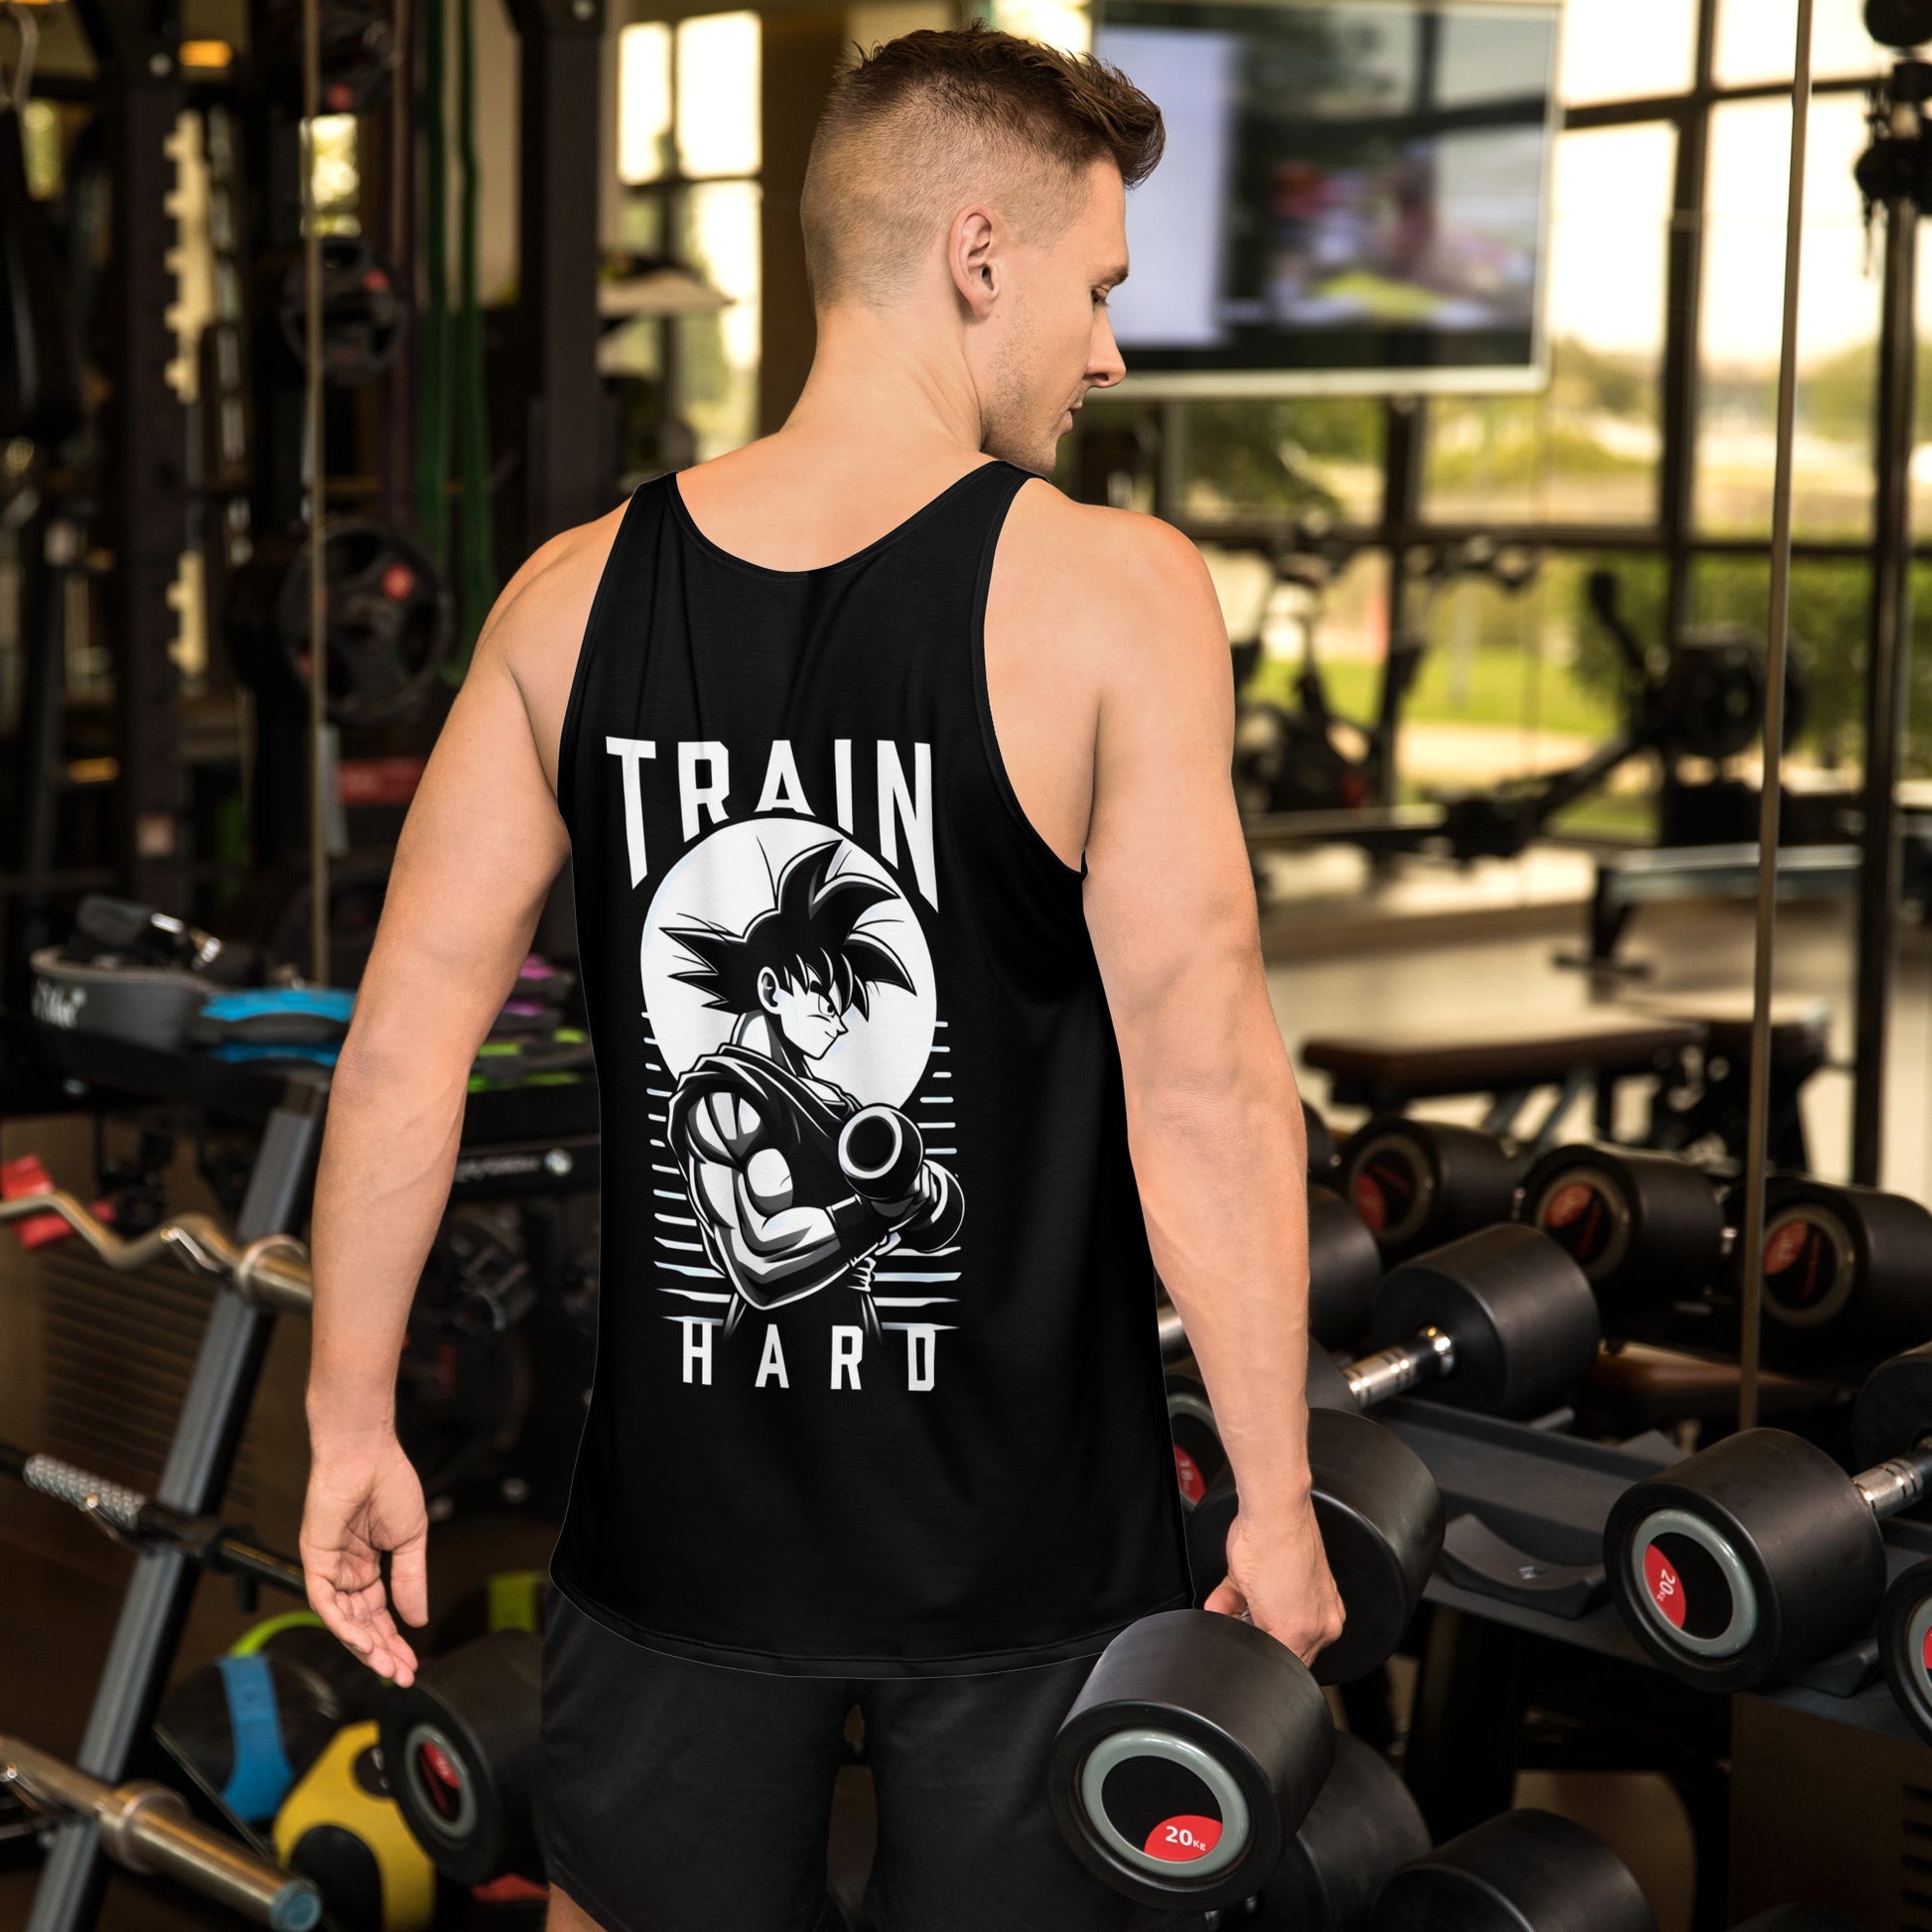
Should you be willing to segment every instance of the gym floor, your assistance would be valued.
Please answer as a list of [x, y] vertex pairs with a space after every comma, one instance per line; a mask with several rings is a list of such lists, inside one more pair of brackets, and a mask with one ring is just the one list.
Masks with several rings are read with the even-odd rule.
[[[1577, 1015], [1590, 1006], [1587, 982], [1553, 963], [1556, 951], [1578, 945], [1582, 922], [1563, 854], [1465, 879], [1423, 880], [1366, 902], [1354, 897], [1346, 927], [1330, 917], [1333, 871], [1284, 864], [1265, 926], [1276, 1012], [1292, 1046], [1311, 1034], [1369, 1031], [1398, 1017], [1405, 1030], [1433, 1023], [1471, 1038], [1487, 1024]], [[52, 1522], [44, 1535], [6, 1541], [0, 1607], [0, 1655], [10, 1659], [0, 1693], [8, 1726], [56, 1751], [73, 1753], [111, 1631], [128, 1559], [101, 1545], [84, 1566], [67, 1560]], [[1661, 1779], [1634, 1774], [1537, 1774], [1520, 1781], [1518, 1799], [1567, 1813], [1596, 1830], [1636, 1871], [1658, 1911], [1662, 1932], [1686, 1932], [1692, 1848], [1683, 1813]], [[1747, 905], [1714, 904], [1650, 908], [1640, 913], [1628, 951], [1658, 962], [1641, 998], [1732, 995], [1748, 985], [1752, 920]], [[1923, 1195], [1932, 1030], [1932, 941], [1908, 930], [1901, 946], [1888, 1108], [1888, 1184]], [[1849, 904], [1794, 907], [1780, 917], [1778, 992], [1830, 1000], [1835, 1060], [1850, 1056], [1851, 914]], [[430, 1578], [437, 1608], [489, 1572], [544, 1564], [553, 1533], [548, 1526], [511, 1518], [450, 1522], [434, 1532]], [[202, 1910], [115, 1875], [99, 1920], [104, 1932], [174, 1932], [207, 1926]], [[1851, 1082], [1829, 1070], [1811, 1083], [1806, 1118], [1820, 1174], [1844, 1174]], [[203, 1584], [180, 1652], [190, 1664], [214, 1654], [246, 1626], [222, 1585]], [[845, 1897], [857, 1894], [866, 1851], [859, 1774], [850, 1771], [834, 1829], [833, 1886]], [[37, 1147], [57, 1170], [86, 1158], [85, 1135], [74, 1125], [13, 1124], [0, 1131], [0, 1160]], [[36, 1874], [0, 1856], [0, 1932], [25, 1926]], [[0, 1311], [30, 1291], [36, 1265], [12, 1242], [0, 1244]], [[284, 1361], [266, 1386], [286, 1402], [300, 1386], [300, 1361]], [[262, 1511], [256, 1527], [292, 1548], [295, 1528]], [[1322, 1106], [1326, 1084], [1317, 1074], [1305, 1078], [1309, 1099]], [[1461, 1103], [1443, 1106], [1444, 1117], [1474, 1119], [1480, 1107]], [[297, 1324], [282, 1324], [294, 1350], [302, 1346]]]

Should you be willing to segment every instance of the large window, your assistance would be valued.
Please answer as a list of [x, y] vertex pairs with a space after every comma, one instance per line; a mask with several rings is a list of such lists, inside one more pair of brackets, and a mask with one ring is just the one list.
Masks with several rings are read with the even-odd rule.
[[[1553, 378], [1540, 396], [1397, 403], [1143, 406], [1158, 505], [1206, 542], [1261, 544], [1315, 512], [1365, 549], [1330, 598], [1334, 634], [1316, 646], [1342, 708], [1372, 707], [1392, 618], [1429, 647], [1406, 708], [1398, 756], [1401, 794], [1473, 786], [1576, 759], [1618, 727], [1621, 670], [1585, 592], [1591, 569], [1613, 570], [1631, 626], [1650, 649], [1666, 645], [1671, 621], [1765, 626], [1774, 417], [1796, 0], [1568, 0], [1562, 69], [1567, 122], [1556, 160], [1548, 290]], [[1869, 585], [1880, 238], [1868, 242], [1853, 168], [1866, 141], [1864, 85], [1895, 58], [1864, 36], [1861, 0], [1817, 0], [1800, 345], [1793, 624], [1810, 673], [1808, 724], [1794, 755], [1800, 775], [1854, 770], [1862, 759], [1863, 668]], [[1479, 579], [1433, 592], [1411, 567], [1431, 546], [1478, 532], [1535, 547], [1542, 564], [1533, 586], [1510, 595]], [[1645, 834], [1646, 778], [1637, 766], [1565, 823], [1601, 833]], [[1932, 446], [1913, 468], [1922, 509], [1932, 512]], [[1932, 445], [1932, 378], [1920, 383], [1921, 435]], [[1931, 724], [1907, 752], [1914, 770], [1932, 759]]]
[[634, 473], [720, 455], [755, 436], [760, 324], [760, 27], [757, 13], [740, 11], [628, 26], [620, 37], [618, 141], [620, 178], [624, 186], [622, 240], [631, 257], [632, 279], [650, 310], [612, 334], [603, 351], [606, 372], [629, 378], [625, 386], [625, 467]]

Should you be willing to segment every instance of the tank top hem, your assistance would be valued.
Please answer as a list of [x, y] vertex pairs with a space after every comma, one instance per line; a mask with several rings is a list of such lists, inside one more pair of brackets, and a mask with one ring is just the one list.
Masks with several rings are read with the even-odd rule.
[[993, 1651], [957, 1653], [929, 1657], [890, 1656], [815, 1656], [742, 1648], [681, 1637], [638, 1623], [605, 1604], [575, 1582], [555, 1557], [548, 1573], [557, 1590], [585, 1615], [644, 1648], [690, 1661], [769, 1675], [875, 1679], [982, 1675], [1048, 1665], [1099, 1655], [1118, 1634], [1143, 1617], [1191, 1606], [1191, 1590], [1172, 1594], [1094, 1629], [1051, 1642]]

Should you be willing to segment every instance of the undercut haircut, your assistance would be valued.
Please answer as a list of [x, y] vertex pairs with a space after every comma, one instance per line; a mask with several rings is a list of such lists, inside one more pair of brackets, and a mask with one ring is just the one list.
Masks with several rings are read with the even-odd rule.
[[1161, 159], [1165, 136], [1160, 108], [1117, 69], [1090, 56], [1070, 54], [976, 22], [961, 30], [918, 30], [874, 47], [834, 80], [809, 153], [800, 206], [807, 273], [816, 309], [850, 301], [884, 309], [906, 291], [937, 236], [962, 205], [983, 197], [1034, 246], [1048, 242], [1081, 211], [1082, 179], [1095, 160], [1111, 159], [1129, 189], [1146, 179]]
[[782, 869], [773, 887], [773, 905], [757, 915], [741, 934], [710, 923], [668, 931], [698, 965], [670, 976], [704, 992], [706, 1006], [741, 1015], [759, 1010], [758, 978], [768, 967], [787, 988], [825, 990], [841, 1013], [855, 1007], [863, 1018], [870, 1014], [869, 989], [877, 984], [914, 992], [913, 982], [891, 947], [857, 926], [867, 913], [896, 897], [891, 888], [856, 871], [833, 875], [831, 868], [841, 848], [834, 840], [796, 854]]

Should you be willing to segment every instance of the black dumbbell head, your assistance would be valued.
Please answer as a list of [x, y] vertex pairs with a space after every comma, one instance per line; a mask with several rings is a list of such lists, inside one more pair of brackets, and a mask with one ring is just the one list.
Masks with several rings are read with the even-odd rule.
[[1580, 1825], [1545, 1811], [1526, 1809], [1505, 1813], [1450, 1841], [1397, 1872], [1382, 1892], [1369, 1923], [1372, 1932], [1657, 1932], [1656, 1917], [1633, 1875], [1599, 1839]]
[[1769, 1359], [1802, 1369], [1830, 1359], [1874, 1355], [1932, 1333], [1932, 1213], [1915, 1200], [1865, 1187], [1830, 1185], [1798, 1176], [1776, 1176], [1767, 1184], [1763, 1282], [1764, 1347]]
[[1091, 1871], [1126, 1896], [1173, 1910], [1204, 1911], [1235, 1903], [1257, 1893], [1319, 1794], [1332, 1762], [1333, 1728], [1325, 1697], [1309, 1672], [1287, 1648], [1245, 1621], [1198, 1609], [1145, 1617], [1116, 1638], [1096, 1663], [1056, 1735], [1049, 1758], [1048, 1788], [1055, 1821], [1070, 1847]]
[[1370, 1120], [1352, 1137], [1342, 1158], [1343, 1193], [1379, 1241], [1385, 1258], [1397, 1259], [1510, 1217], [1514, 1206], [1517, 1165], [1497, 1140], [1474, 1129], [1403, 1116], [1383, 1116]]
[[1465, 1236], [1393, 1269], [1378, 1291], [1370, 1329], [1380, 1348], [1406, 1343], [1431, 1326], [1448, 1334], [1455, 1348], [1453, 1371], [1428, 1383], [1429, 1399], [1513, 1419], [1533, 1418], [1556, 1407], [1592, 1366], [1600, 1338], [1600, 1317], [1589, 1285], [1576, 1263], [1546, 1233], [1518, 1224], [1503, 1224]]
[[1624, 1621], [1656, 1660], [1684, 1682], [1717, 1693], [1748, 1689], [1852, 1641], [1875, 1612], [1884, 1587], [1885, 1563], [1879, 1528], [1861, 1492], [1826, 1453], [1799, 1438], [1772, 1429], [1737, 1434], [1624, 1492], [1612, 1506], [1605, 1529], [1604, 1564]]
[[1262, 1892], [1265, 1922], [1305, 1932], [1359, 1932], [1384, 1884], [1397, 1869], [1428, 1853], [1431, 1843], [1426, 1823], [1402, 1779], [1372, 1747], [1344, 1731], [1335, 1736], [1333, 1767], [1319, 1797], [1282, 1857]]
[[1907, 1453], [1932, 1434], [1932, 1342], [1884, 1360], [1871, 1370], [1859, 1392], [1854, 1409], [1854, 1448], [1862, 1468]]
[[[1315, 1518], [1346, 1617], [1344, 1633], [1313, 1660], [1312, 1673], [1320, 1684], [1350, 1683], [1384, 1662], [1405, 1633], [1442, 1550], [1446, 1515], [1440, 1491], [1426, 1464], [1386, 1428], [1355, 1412], [1311, 1411], [1308, 1440]], [[1227, 1574], [1227, 1538], [1239, 1506], [1231, 1472], [1211, 1486], [1189, 1514], [1185, 1532], [1196, 1603], [1202, 1603]]]
[[1879, 1622], [1880, 1654], [1885, 1676], [1898, 1706], [1925, 1740], [1932, 1743], [1932, 1561], [1921, 1561], [1900, 1573], [1886, 1592]]
[[1311, 1282], [1309, 1318], [1311, 1335], [1328, 1347], [1345, 1347], [1357, 1341], [1367, 1328], [1374, 1296], [1385, 1269], [1375, 1237], [1348, 1203], [1329, 1187], [1311, 1184], [1307, 1192]]
[[533, 1873], [541, 1869], [532, 1809], [539, 1775], [541, 1639], [526, 1630], [502, 1630], [424, 1663], [411, 1686], [391, 1692], [379, 1720], [384, 1768], [406, 1824], [442, 1871], [463, 1884], [480, 1884], [507, 1872]]
[[1317, 1683], [1348, 1683], [1381, 1666], [1403, 1637], [1442, 1551], [1446, 1513], [1438, 1484], [1421, 1458], [1386, 1428], [1363, 1415], [1329, 1411], [1311, 1411], [1308, 1443], [1315, 1512], [1327, 1561], [1347, 1615], [1342, 1636], [1316, 1656], [1312, 1667]]
[[1311, 1341], [1309, 1353], [1307, 1397], [1311, 1410], [1323, 1409], [1359, 1413], [1359, 1406], [1343, 1370], [1325, 1349]]
[[1724, 1252], [1725, 1216], [1718, 1188], [1705, 1173], [1668, 1154], [1579, 1146], [1553, 1149], [1530, 1170], [1523, 1186], [1522, 1219], [1553, 1237], [1582, 1268], [1606, 1315], [1614, 1318], [1694, 1294], [1707, 1285]]

